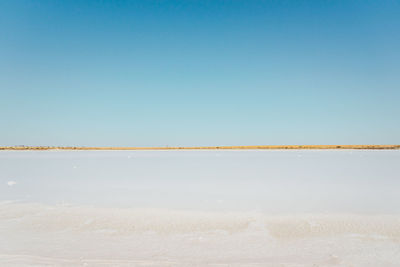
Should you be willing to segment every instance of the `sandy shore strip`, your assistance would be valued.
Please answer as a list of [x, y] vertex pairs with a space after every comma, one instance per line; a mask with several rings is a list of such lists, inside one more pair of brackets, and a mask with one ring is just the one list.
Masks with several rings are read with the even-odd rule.
[[215, 150], [242, 150], [263, 149], [270, 150], [293, 149], [376, 149], [380, 150], [387, 149], [400, 149], [400, 145], [256, 145], [254, 146], [202, 146], [184, 147], [186, 146], [178, 147], [92, 147], [70, 146], [0, 146], [0, 150]]

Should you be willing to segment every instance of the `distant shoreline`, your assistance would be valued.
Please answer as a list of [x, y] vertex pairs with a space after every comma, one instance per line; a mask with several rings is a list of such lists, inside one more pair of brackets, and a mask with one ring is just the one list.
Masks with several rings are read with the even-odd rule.
[[0, 150], [245, 150], [258, 149], [262, 150], [287, 149], [289, 150], [292, 149], [358, 149], [388, 150], [400, 149], [400, 145], [260, 145], [258, 146], [207, 146], [185, 147], [91, 147], [57, 146], [0, 146]]

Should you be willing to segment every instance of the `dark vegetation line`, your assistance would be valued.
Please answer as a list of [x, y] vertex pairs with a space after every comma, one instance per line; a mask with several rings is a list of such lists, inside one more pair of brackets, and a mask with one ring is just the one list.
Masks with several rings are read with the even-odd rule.
[[0, 146], [0, 150], [198, 150], [217, 149], [221, 150], [254, 149], [320, 149], [374, 149], [378, 150], [391, 149], [400, 149], [400, 145], [260, 145], [258, 146], [206, 146], [184, 147], [100, 147], [66, 146]]

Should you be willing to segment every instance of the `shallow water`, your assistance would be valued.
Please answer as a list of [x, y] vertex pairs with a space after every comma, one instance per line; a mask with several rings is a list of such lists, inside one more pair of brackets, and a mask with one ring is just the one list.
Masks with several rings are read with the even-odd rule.
[[77, 266], [276, 266], [400, 266], [400, 151], [334, 150], [293, 150], [211, 151], [0, 151], [0, 266]]

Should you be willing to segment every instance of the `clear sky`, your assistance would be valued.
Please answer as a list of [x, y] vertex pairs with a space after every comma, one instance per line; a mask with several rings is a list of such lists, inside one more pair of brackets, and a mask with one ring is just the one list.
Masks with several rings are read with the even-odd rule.
[[190, 1], [37, 1], [3, 0], [0, 4], [0, 145], [72, 145], [137, 146], [212, 145], [367, 144], [400, 144], [400, 1]]

